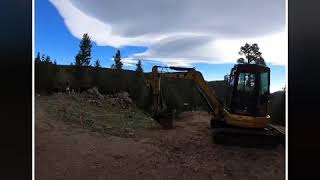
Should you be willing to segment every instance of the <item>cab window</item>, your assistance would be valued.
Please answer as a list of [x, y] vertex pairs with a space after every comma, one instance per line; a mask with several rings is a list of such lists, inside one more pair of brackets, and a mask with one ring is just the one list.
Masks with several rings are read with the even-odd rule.
[[255, 78], [256, 78], [255, 74], [249, 73], [240, 73], [239, 77], [238, 82], [237, 90], [240, 91], [246, 92], [250, 92], [254, 91], [255, 83]]
[[260, 93], [263, 94], [269, 93], [269, 74], [268, 72], [264, 72], [260, 74], [260, 81], [261, 79], [260, 86]]

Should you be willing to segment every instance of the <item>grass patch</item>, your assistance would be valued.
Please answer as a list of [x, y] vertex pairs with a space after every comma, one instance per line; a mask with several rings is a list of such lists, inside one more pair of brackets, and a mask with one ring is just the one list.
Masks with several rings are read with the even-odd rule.
[[148, 128], [151, 126], [150, 123], [155, 124], [149, 115], [145, 113], [141, 110], [134, 106], [127, 109], [123, 109], [119, 107], [109, 104], [107, 100], [99, 100], [100, 103], [98, 105], [93, 103], [87, 98], [80, 95], [55, 94], [51, 96], [41, 96], [36, 98], [36, 109], [39, 105], [46, 113], [49, 119], [64, 121], [65, 122], [78, 124], [85, 128], [89, 129], [93, 131], [100, 132], [105, 134], [116, 135], [122, 136], [124, 132], [128, 132], [128, 130], [131, 132], [139, 129]]

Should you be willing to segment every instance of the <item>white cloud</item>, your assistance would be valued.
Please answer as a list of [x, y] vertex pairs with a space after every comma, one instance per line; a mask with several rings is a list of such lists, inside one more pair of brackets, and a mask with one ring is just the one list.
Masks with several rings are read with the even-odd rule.
[[[144, 46], [149, 47], [147, 51], [143, 53], [133, 55], [130, 59], [140, 59], [158, 61], [165, 64], [174, 65], [191, 65], [194, 63], [234, 63], [239, 56], [238, 53], [240, 47], [245, 43], [258, 43], [266, 61], [275, 64], [285, 64], [286, 58], [286, 33], [284, 32], [285, 24], [285, 0], [245, 0], [241, 1], [237, 0], [202, 0], [198, 1], [190, 0], [179, 0], [175, 1], [169, 0], [154, 1], [148, 0], [138, 0], [134, 1], [122, 0], [50, 0], [58, 10], [61, 15], [64, 19], [67, 27], [74, 36], [80, 39], [84, 33], [89, 33], [93, 41], [102, 46], [107, 45], [117, 47], [129, 45], [138, 46]], [[133, 64], [128, 61], [128, 64]]]
[[126, 66], [131, 67], [135, 67], [137, 63], [137, 60], [132, 58], [124, 58], [123, 60], [122, 58], [123, 65]]

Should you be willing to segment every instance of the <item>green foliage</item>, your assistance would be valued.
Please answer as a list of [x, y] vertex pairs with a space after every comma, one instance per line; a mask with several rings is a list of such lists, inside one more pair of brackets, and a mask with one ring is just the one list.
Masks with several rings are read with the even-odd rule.
[[44, 61], [44, 63], [48, 64], [52, 64], [52, 62], [50, 58], [51, 57], [47, 55]]
[[136, 65], [136, 71], [138, 75], [138, 76], [142, 76], [143, 74], [143, 70], [141, 62], [141, 60], [138, 60], [138, 63]]
[[80, 89], [85, 87], [89, 87], [90, 82], [90, 78], [88, 75], [88, 74], [87, 70], [90, 65], [91, 57], [91, 51], [92, 45], [91, 40], [88, 34], [86, 33], [85, 33], [82, 38], [79, 45], [80, 50], [79, 51], [75, 58], [75, 65], [73, 73], [74, 73], [75, 79], [75, 84], [74, 82], [75, 87], [73, 87], [77, 90], [81, 90]]
[[41, 52], [38, 52], [36, 57], [35, 60], [36, 64], [37, 63], [41, 62], [40, 53]]
[[98, 59], [95, 63], [95, 65], [93, 75], [93, 86], [94, 86], [98, 87], [99, 85], [100, 80], [101, 82], [102, 76], [101, 70], [102, 70]]
[[237, 61], [237, 63], [246, 63], [250, 64], [253, 63], [263, 65], [265, 66], [266, 65], [263, 56], [262, 58], [262, 53], [259, 51], [260, 49], [256, 43], [249, 45], [251, 44], [246, 43], [245, 45], [241, 47], [239, 53], [240, 55], [244, 55], [247, 61], [246, 62], [244, 58], [239, 58]]
[[[164, 79], [162, 80], [161, 81], [161, 89], [163, 97], [165, 104], [168, 109], [175, 109], [177, 113], [179, 113], [183, 111], [193, 109], [193, 110], [197, 110], [201, 109], [203, 110], [207, 110], [207, 105], [205, 101], [199, 92], [194, 82], [190, 80]], [[187, 103], [188, 105], [186, 108], [183, 103]]]
[[44, 62], [46, 58], [44, 54], [41, 56], [41, 61]]
[[168, 86], [163, 90], [163, 94], [165, 101], [165, 103], [168, 109], [175, 109], [178, 113], [182, 111], [183, 107], [183, 103], [184, 103], [182, 99], [181, 95], [179, 95], [178, 91], [172, 86]]
[[43, 53], [41, 60], [40, 59], [40, 54], [39, 52], [36, 58], [35, 69], [35, 83], [37, 93], [42, 92], [50, 93], [54, 91], [55, 82], [57, 71], [58, 73], [58, 69], [57, 65], [52, 63], [49, 56], [45, 56]]
[[95, 63], [94, 67], [97, 68], [101, 68], [100, 60], [98, 58], [95, 62]]
[[[115, 69], [106, 68], [82, 67], [83, 79], [79, 79], [77, 75], [79, 71], [77, 66], [62, 65], [58, 65], [58, 70], [55, 75], [50, 76], [51, 80], [48, 81], [49, 74], [46, 66], [42, 65], [40, 66], [36, 66], [36, 88], [37, 92], [42, 92], [39, 90], [56, 89], [60, 91], [65, 91], [66, 81], [70, 81], [70, 87], [76, 91], [80, 88], [89, 88], [96, 86], [102, 94], [112, 94], [125, 91], [129, 93], [131, 97], [137, 106], [146, 110], [150, 110], [152, 99], [151, 89], [146, 84], [145, 80], [149, 75], [148, 73], [144, 73], [142, 77], [137, 75], [136, 71], [124, 70], [119, 71]], [[188, 109], [207, 110], [207, 105], [203, 98], [198, 91], [196, 86], [192, 81], [186, 80], [163, 79], [161, 83], [164, 100], [167, 107], [177, 110], [178, 113], [185, 110], [184, 103], [189, 103]], [[51, 81], [55, 82], [51, 86], [47, 83]], [[49, 70], [53, 73], [54, 71]]]
[[78, 53], [75, 58], [75, 65], [78, 66], [88, 66], [90, 65], [91, 55], [91, 51], [92, 45], [91, 40], [87, 33], [86, 32], [83, 36], [81, 41], [80, 42], [80, 46], [79, 44], [80, 49]]
[[285, 93], [287, 92], [283, 91], [279, 91], [272, 93], [270, 96], [269, 108], [269, 112], [271, 119], [272, 123], [280, 125], [285, 126]]
[[116, 54], [117, 55], [113, 56], [115, 64], [114, 63], [111, 67], [113, 70], [114, 68], [118, 70], [121, 70], [123, 66], [123, 63], [121, 61], [121, 57], [120, 50], [117, 50]]
[[237, 61], [238, 62], [236, 63], [243, 64], [245, 63], [245, 59], [243, 58], [239, 58]]

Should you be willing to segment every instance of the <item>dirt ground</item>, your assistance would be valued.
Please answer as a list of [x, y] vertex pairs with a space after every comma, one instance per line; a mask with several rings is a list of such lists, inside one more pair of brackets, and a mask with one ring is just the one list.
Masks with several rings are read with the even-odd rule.
[[122, 137], [103, 134], [85, 129], [81, 125], [57, 120], [48, 117], [44, 107], [40, 105], [36, 98], [35, 119], [35, 178], [38, 180], [56, 180], [63, 179], [68, 180], [137, 179], [199, 179], [203, 180], [218, 179], [243, 179], [248, 180], [266, 179], [270, 180], [275, 179], [285, 179], [285, 148], [280, 145], [274, 149], [260, 149], [231, 146], [226, 146], [214, 144], [210, 133], [209, 122], [210, 116], [205, 112], [184, 112], [177, 120], [177, 125], [176, 129], [168, 130], [164, 130], [157, 127], [140, 129], [135, 131], [135, 136], [131, 137]]

